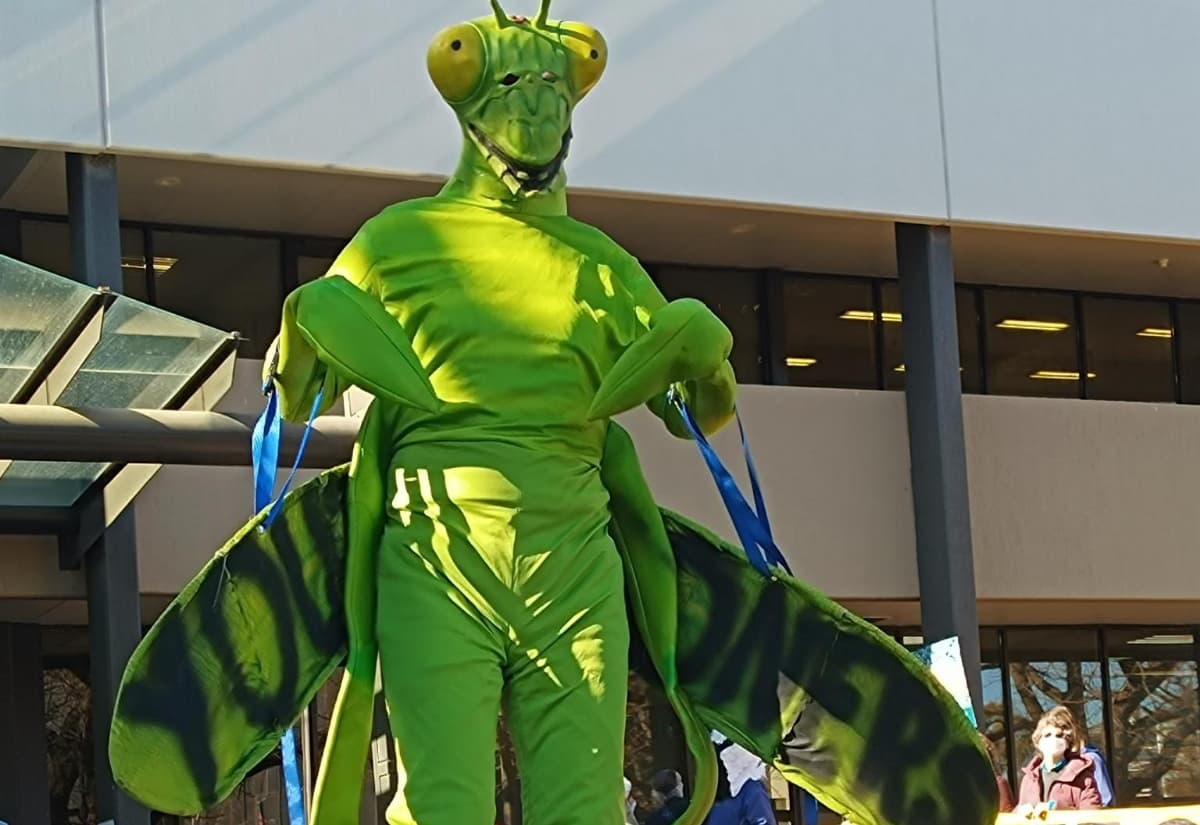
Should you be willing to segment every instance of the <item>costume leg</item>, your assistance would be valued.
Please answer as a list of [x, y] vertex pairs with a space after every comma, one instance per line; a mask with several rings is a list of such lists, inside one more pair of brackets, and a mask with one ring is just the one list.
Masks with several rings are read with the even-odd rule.
[[523, 821], [526, 825], [621, 825], [623, 821], [623, 750], [627, 686], [629, 633], [626, 616], [620, 558], [606, 536], [574, 552], [576, 560], [560, 559], [547, 563], [546, 568], [564, 568], [555, 562], [568, 562], [573, 569], [569, 578], [559, 580], [531, 605], [536, 617], [516, 632], [510, 646], [505, 703], [521, 778]]
[[380, 554], [377, 632], [389, 721], [397, 752], [399, 787], [386, 815], [390, 825], [492, 825], [494, 821], [495, 748], [502, 680], [503, 637], [452, 593], [452, 588], [407, 545], [405, 533], [394, 523], [388, 525]]

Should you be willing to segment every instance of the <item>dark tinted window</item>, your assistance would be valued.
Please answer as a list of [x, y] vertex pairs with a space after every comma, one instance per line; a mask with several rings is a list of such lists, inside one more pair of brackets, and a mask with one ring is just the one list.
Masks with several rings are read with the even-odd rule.
[[1177, 325], [1175, 332], [1177, 337], [1178, 363], [1183, 403], [1200, 403], [1200, 303], [1181, 302], [1177, 306]]
[[[22, 220], [21, 225], [21, 258], [26, 262], [41, 269], [66, 277], [73, 277], [72, 254], [68, 222]], [[148, 301], [147, 294], [142, 231], [130, 228], [121, 228], [121, 243], [122, 293], [142, 302]]]
[[988, 389], [991, 394], [1026, 396], [1080, 397], [1077, 333], [1073, 297], [1064, 294], [1010, 290], [988, 290], [985, 294], [986, 333], [988, 352]]
[[152, 238], [155, 258], [163, 262], [156, 274], [158, 306], [225, 331], [237, 331], [250, 340], [241, 350], [246, 357], [261, 357], [277, 332], [282, 304], [282, 282], [280, 270], [280, 246], [277, 240], [224, 235], [177, 232], [154, 232]]
[[[979, 330], [975, 294], [969, 287], [957, 287], [956, 292], [957, 320], [962, 388], [964, 392], [979, 393], [981, 388], [978, 334]], [[886, 322], [890, 318], [901, 317], [901, 297], [898, 283], [891, 282], [881, 285], [882, 306], [885, 322], [883, 326], [884, 338], [885, 368], [884, 373], [885, 387], [890, 390], [900, 390], [904, 388], [905, 369], [902, 328], [902, 323]]]
[[1088, 372], [1096, 376], [1088, 382], [1088, 398], [1153, 402], [1171, 402], [1175, 397], [1172, 364], [1172, 332], [1169, 307], [1166, 302], [1104, 298], [1084, 298], [1083, 303]]
[[[837, 387], [870, 389], [877, 388], [874, 339], [876, 323], [871, 285], [867, 282], [845, 279], [799, 276], [786, 276], [783, 281], [785, 338], [789, 383], [795, 386]], [[892, 324], [899, 320], [897, 314], [884, 314], [884, 324]]]
[[703, 302], [729, 327], [734, 339], [734, 346], [731, 359], [739, 383], [762, 383], [763, 377], [760, 319], [759, 275], [756, 271], [723, 270], [670, 266], [652, 267], [651, 273], [660, 290], [668, 300], [684, 297], [696, 298]]

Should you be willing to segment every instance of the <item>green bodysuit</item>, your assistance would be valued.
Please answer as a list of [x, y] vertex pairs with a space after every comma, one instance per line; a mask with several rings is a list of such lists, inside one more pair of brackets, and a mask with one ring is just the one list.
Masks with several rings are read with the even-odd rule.
[[[665, 302], [637, 261], [598, 231], [569, 218], [553, 199], [497, 203], [472, 195], [460, 176], [439, 197], [396, 204], [368, 222], [330, 270], [379, 300], [408, 336], [442, 406], [435, 413], [384, 402], [387, 516], [377, 562], [378, 596], [376, 627], [389, 713], [404, 782], [388, 815], [391, 823], [488, 823], [492, 817], [495, 728], [502, 695], [522, 770], [524, 815], [528, 823], [621, 823], [623, 743], [629, 639], [621, 562], [609, 533], [608, 495], [599, 474], [607, 423], [588, 414], [603, 380]], [[723, 365], [728, 335], [712, 349], [713, 369]], [[305, 411], [312, 399], [303, 393], [288, 404]]]
[[[372, 414], [386, 418], [376, 460], [386, 467], [386, 517], [375, 563], [363, 562], [378, 587], [374, 626], [403, 783], [388, 814], [392, 824], [489, 823], [493, 810], [494, 733], [502, 696], [523, 773], [523, 809], [530, 825], [573, 822], [620, 825], [623, 742], [629, 646], [621, 560], [609, 535], [608, 495], [599, 473], [609, 414], [646, 402], [670, 419], [665, 397], [670, 382], [692, 380], [690, 398], [710, 431], [730, 418], [736, 385], [727, 358], [733, 340], [722, 323], [697, 301], [666, 302], [638, 262], [604, 234], [567, 216], [561, 162], [570, 141], [569, 114], [588, 81], [562, 42], [586, 45], [581, 60], [602, 67], [604, 43], [592, 30], [497, 16], [448, 29], [430, 47], [430, 69], [443, 92], [460, 80], [460, 58], [489, 55], [473, 100], [458, 107], [466, 114], [460, 167], [438, 196], [394, 205], [366, 223], [329, 271], [379, 302], [395, 323], [396, 350], [411, 342], [415, 374], [426, 374], [436, 403], [405, 404], [422, 386], [401, 390], [402, 404], [376, 400]], [[339, 393], [297, 325], [299, 308], [286, 312], [277, 374], [286, 417], [303, 418], [319, 385], [330, 402]], [[340, 792], [325, 779], [315, 816]], [[360, 357], [366, 362], [379, 354], [366, 346]]]
[[735, 394], [729, 329], [695, 299], [666, 302], [637, 261], [602, 233], [567, 216], [563, 166], [571, 140], [571, 113], [600, 77], [607, 57], [604, 41], [589, 25], [547, 20], [548, 0], [533, 19], [505, 15], [494, 0], [492, 16], [443, 30], [428, 50], [429, 75], [458, 116], [464, 140], [460, 165], [438, 196], [390, 206], [365, 224], [324, 277], [290, 294], [265, 373], [287, 420], [330, 406], [352, 384], [373, 394], [349, 467], [334, 468], [288, 495], [274, 523], [262, 511], [229, 541], [160, 617], [130, 660], [117, 700], [109, 746], [115, 779], [156, 810], [191, 814], [226, 797], [272, 748], [340, 662], [346, 665], [312, 804], [312, 825], [355, 825], [370, 737], [377, 669], [380, 664], [401, 782], [387, 815], [392, 825], [493, 825], [496, 727], [502, 702], [518, 753], [525, 825], [619, 825], [623, 820], [622, 760], [627, 674], [632, 666], [658, 686], [676, 713], [695, 767], [692, 802], [678, 825], [700, 825], [716, 792], [716, 761], [708, 733], [718, 730], [860, 825], [985, 825], [995, 818], [997, 792], [989, 763], [962, 711], [919, 663], [885, 634], [779, 569], [764, 577], [737, 548], [653, 502], [631, 441], [611, 417], [645, 404], [675, 436], [690, 437], [676, 400], [682, 400], [704, 434], [722, 428], [733, 416]]

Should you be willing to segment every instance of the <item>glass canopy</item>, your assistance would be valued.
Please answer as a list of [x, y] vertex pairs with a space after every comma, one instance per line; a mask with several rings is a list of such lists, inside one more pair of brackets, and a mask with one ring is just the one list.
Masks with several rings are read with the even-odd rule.
[[[68, 407], [166, 409], [182, 400], [178, 396], [232, 341], [230, 334], [186, 319], [123, 296], [115, 296], [0, 255], [0, 403], [22, 403], [33, 400], [31, 383], [41, 381], [78, 339], [90, 310], [103, 312], [99, 338], [52, 403]], [[69, 507], [101, 476], [109, 465], [98, 463], [16, 461], [9, 463], [0, 460], [0, 506]]]
[[0, 256], [0, 402], [11, 402], [35, 368], [40, 364], [71, 324], [76, 315], [88, 302], [95, 290], [67, 279], [55, 276], [14, 260]]

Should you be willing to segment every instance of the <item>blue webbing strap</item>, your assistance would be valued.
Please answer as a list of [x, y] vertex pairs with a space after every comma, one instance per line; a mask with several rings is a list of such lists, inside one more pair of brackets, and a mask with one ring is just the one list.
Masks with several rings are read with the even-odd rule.
[[259, 527], [260, 533], [269, 528], [278, 514], [285, 496], [293, 481], [310, 436], [313, 422], [318, 414], [323, 398], [323, 388], [317, 392], [290, 472], [282, 488], [272, 501], [272, 497], [279, 465], [279, 446], [281, 438], [281, 418], [277, 391], [272, 382], [265, 390], [268, 399], [266, 407], [256, 423], [252, 437], [252, 456], [254, 480], [254, 513], [258, 513], [270, 502], [271, 508], [267, 516]]
[[751, 564], [764, 576], [771, 577], [770, 567], [773, 563], [791, 574], [791, 568], [773, 540], [759, 481], [740, 417], [735, 408], [735, 412], [756, 507], [752, 509], [739, 489], [736, 482], [702, 432], [677, 390], [672, 386], [667, 398], [678, 410], [711, 473], [743, 547]]
[[[273, 496], [279, 462], [279, 453], [282, 425], [277, 388], [272, 377], [264, 384], [264, 393], [267, 398], [266, 406], [256, 423], [252, 436], [252, 459], [254, 482], [254, 513], [259, 513], [270, 503], [270, 510], [258, 528], [261, 533], [269, 528], [279, 513], [284, 498], [294, 478], [307, 445], [313, 422], [320, 408], [323, 395], [323, 387], [317, 393], [289, 475], [278, 494]], [[284, 777], [290, 825], [304, 825], [306, 818], [299, 770], [297, 762], [294, 728], [289, 728], [282, 737], [281, 745]]]
[[289, 728], [284, 735], [281, 744], [289, 822], [293, 825], [304, 825], [306, 819], [303, 795], [296, 755], [294, 728]]

